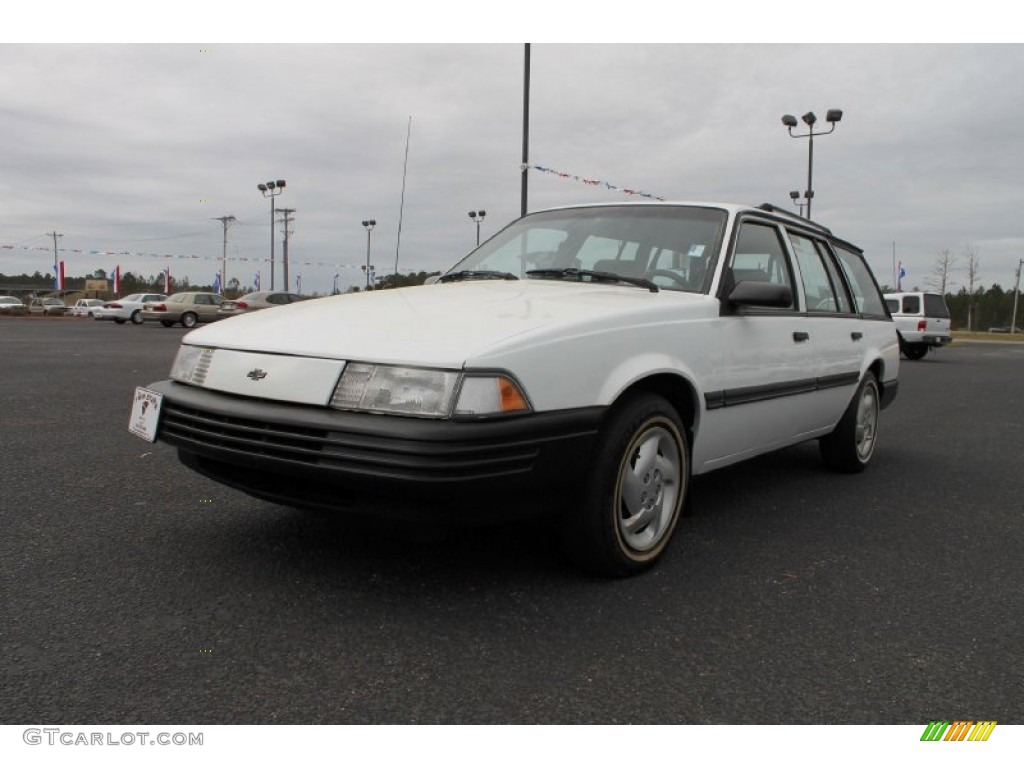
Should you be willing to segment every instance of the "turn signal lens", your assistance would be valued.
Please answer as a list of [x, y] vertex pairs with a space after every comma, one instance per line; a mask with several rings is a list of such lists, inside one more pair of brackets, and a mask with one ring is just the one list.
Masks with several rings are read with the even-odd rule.
[[531, 410], [528, 401], [519, 386], [510, 377], [500, 376], [466, 376], [455, 409], [456, 415], [491, 415], [523, 413]]

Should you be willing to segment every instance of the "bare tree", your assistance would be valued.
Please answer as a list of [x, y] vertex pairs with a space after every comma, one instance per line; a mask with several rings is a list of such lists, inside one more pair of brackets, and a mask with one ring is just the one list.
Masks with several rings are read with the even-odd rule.
[[937, 257], [932, 270], [930, 277], [926, 279], [926, 284], [936, 289], [944, 296], [948, 293], [952, 283], [951, 274], [955, 267], [957, 260], [957, 256], [948, 249], [944, 249]]
[[968, 330], [973, 331], [973, 324], [975, 300], [975, 289], [978, 279], [980, 263], [980, 253], [977, 247], [969, 243], [964, 250], [964, 257], [967, 263], [968, 301]]

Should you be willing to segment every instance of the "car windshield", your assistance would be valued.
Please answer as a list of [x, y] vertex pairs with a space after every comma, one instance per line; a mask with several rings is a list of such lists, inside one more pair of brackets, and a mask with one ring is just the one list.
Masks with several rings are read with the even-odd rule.
[[577, 208], [531, 214], [513, 223], [471, 253], [442, 276], [441, 282], [480, 279], [536, 279], [613, 282], [619, 277], [626, 284], [680, 291], [703, 292], [707, 290], [727, 218], [725, 210], [690, 206], [654, 205], [625, 205]]

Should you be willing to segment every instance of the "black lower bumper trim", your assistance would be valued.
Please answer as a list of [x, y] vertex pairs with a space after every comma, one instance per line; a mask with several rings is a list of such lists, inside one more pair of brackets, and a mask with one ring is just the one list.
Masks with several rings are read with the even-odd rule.
[[316, 506], [333, 505], [348, 495], [430, 493], [440, 496], [450, 491], [518, 492], [568, 484], [584, 476], [605, 408], [589, 408], [473, 422], [423, 419], [342, 412], [326, 408], [286, 404], [236, 397], [169, 382], [160, 382], [149, 386], [164, 395], [158, 439], [178, 448], [183, 462], [205, 475], [262, 498]]

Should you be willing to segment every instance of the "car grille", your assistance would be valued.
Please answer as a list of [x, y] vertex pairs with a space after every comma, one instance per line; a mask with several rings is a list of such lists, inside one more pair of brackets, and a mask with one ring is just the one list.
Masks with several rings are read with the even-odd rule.
[[270, 467], [281, 468], [281, 464], [365, 475], [433, 481], [478, 479], [529, 471], [541, 450], [535, 441], [483, 444], [470, 440], [445, 441], [413, 440], [307, 427], [224, 415], [165, 401], [160, 426], [160, 440], [229, 462], [248, 464], [261, 461]]

